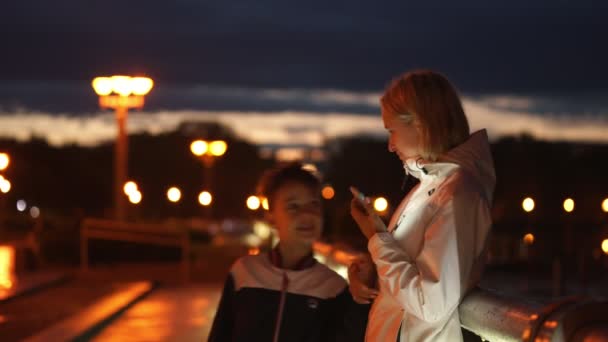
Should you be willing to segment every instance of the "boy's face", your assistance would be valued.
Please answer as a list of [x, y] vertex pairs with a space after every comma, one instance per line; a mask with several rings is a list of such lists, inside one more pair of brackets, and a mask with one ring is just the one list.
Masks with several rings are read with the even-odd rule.
[[296, 182], [287, 182], [278, 189], [271, 200], [271, 207], [267, 218], [274, 226], [278, 230], [280, 241], [287, 243], [294, 243], [310, 245], [320, 237], [322, 226], [322, 215], [320, 195], [318, 189]]

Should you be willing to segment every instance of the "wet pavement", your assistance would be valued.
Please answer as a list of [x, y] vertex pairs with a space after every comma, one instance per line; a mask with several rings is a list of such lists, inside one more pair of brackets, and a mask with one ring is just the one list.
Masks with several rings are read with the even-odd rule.
[[127, 310], [98, 334], [90, 340], [94, 341], [206, 341], [215, 313], [216, 308], [220, 297], [222, 284], [218, 283], [214, 285], [195, 284], [180, 286], [161, 286]]

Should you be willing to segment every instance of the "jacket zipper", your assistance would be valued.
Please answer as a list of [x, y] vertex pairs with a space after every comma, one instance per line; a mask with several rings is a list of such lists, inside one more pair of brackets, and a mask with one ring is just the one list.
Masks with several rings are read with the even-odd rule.
[[285, 305], [287, 289], [289, 281], [288, 277], [286, 272], [283, 272], [282, 281], [281, 293], [279, 307], [277, 315], [276, 324], [274, 334], [273, 342], [279, 342], [280, 329], [282, 321], [284, 308]]

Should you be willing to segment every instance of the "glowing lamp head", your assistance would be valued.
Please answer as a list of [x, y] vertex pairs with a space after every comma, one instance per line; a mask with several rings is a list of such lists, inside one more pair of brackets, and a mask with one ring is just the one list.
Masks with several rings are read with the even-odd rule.
[[261, 203], [260, 202], [259, 198], [256, 196], [249, 196], [247, 199], [246, 204], [249, 210], [257, 210], [260, 206]]
[[143, 96], [149, 93], [152, 88], [154, 84], [153, 80], [149, 78], [145, 77], [133, 77], [131, 80], [131, 89], [133, 94]]
[[211, 142], [209, 147], [210, 153], [214, 156], [221, 156], [225, 153], [227, 149], [227, 145], [226, 142], [219, 140], [221, 141], [215, 141]]
[[10, 163], [10, 158], [8, 154], [6, 153], [0, 153], [0, 171], [3, 170], [7, 169]]
[[381, 197], [378, 198], [374, 200], [374, 209], [378, 212], [383, 212], [387, 210], [388, 206], [388, 202], [385, 198]]
[[202, 140], [196, 140], [191, 143], [190, 148], [192, 153], [197, 156], [201, 156], [205, 154], [209, 149], [208, 143]]
[[102, 96], [106, 96], [112, 93], [113, 89], [113, 83], [111, 79], [112, 78], [106, 77], [95, 77], [92, 82], [92, 86], [94, 89], [97, 95]]

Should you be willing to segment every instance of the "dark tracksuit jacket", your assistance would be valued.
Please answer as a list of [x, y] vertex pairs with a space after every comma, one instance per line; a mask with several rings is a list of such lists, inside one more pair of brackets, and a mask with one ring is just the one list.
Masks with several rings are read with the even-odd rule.
[[369, 305], [361, 305], [354, 302], [344, 279], [324, 265], [317, 262], [311, 255], [303, 259], [293, 271], [281, 268], [280, 254], [276, 248], [268, 253], [240, 258], [232, 267], [225, 283], [222, 295], [209, 337], [209, 342], [232, 342], [249, 341], [280, 342], [339, 341], [363, 341], [366, 327]]

